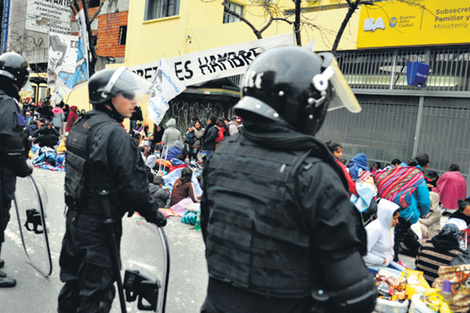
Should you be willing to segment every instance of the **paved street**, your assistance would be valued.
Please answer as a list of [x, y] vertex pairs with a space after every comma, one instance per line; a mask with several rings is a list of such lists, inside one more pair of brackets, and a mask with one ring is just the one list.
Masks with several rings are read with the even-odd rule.
[[[58, 261], [63, 233], [65, 228], [63, 191], [64, 177], [64, 172], [55, 172], [35, 168], [33, 175], [34, 179], [45, 188], [48, 198], [47, 219], [53, 266], [53, 274], [49, 277], [44, 279], [27, 261], [22, 246], [18, 228], [18, 223], [14, 211], [12, 211], [12, 218], [6, 233], [6, 240], [1, 256], [7, 261], [3, 270], [17, 280], [17, 287], [9, 289], [0, 289], [0, 313], [41, 313], [56, 312], [57, 302], [57, 296], [62, 285], [59, 279], [59, 270]], [[178, 217], [170, 217], [165, 230], [170, 246], [171, 269], [166, 311], [168, 313], [183, 313], [198, 312], [205, 298], [207, 283], [207, 273], [201, 232], [196, 231], [189, 225], [181, 223]], [[144, 250], [145, 245], [133, 234], [125, 233], [124, 236], [131, 236], [138, 248], [140, 244]], [[115, 300], [113, 306], [113, 312], [119, 312], [119, 302]], [[156, 236], [147, 240], [157, 240]], [[146, 251], [141, 251], [144, 255]]]
[[[22, 246], [18, 228], [18, 223], [14, 211], [12, 211], [13, 216], [6, 233], [6, 240], [2, 254], [7, 263], [4, 270], [18, 281], [17, 287], [9, 289], [0, 289], [0, 313], [17, 313], [28, 312], [35, 313], [56, 312], [57, 296], [62, 285], [59, 279], [59, 270], [58, 261], [63, 233], [65, 228], [63, 191], [64, 173], [39, 169], [35, 169], [33, 175], [36, 182], [44, 187], [48, 196], [47, 219], [53, 267], [53, 274], [49, 277], [44, 279], [27, 261]], [[166, 310], [169, 313], [187, 313], [198, 312], [205, 297], [207, 284], [207, 273], [201, 232], [194, 231], [194, 227], [181, 223], [179, 217], [170, 217], [165, 230], [169, 243], [171, 263], [170, 279]], [[148, 248], [148, 244], [159, 238], [150, 232], [146, 235], [131, 231], [126, 233], [125, 228], [123, 240], [123, 263], [126, 268], [126, 255], [147, 257], [146, 262], [154, 262], [147, 259], [154, 257], [158, 258], [159, 253]], [[414, 269], [414, 259], [403, 254], [400, 258], [405, 265]], [[114, 300], [113, 312], [120, 312], [118, 300]], [[137, 310], [129, 308], [129, 313]], [[444, 215], [443, 221], [449, 217]]]

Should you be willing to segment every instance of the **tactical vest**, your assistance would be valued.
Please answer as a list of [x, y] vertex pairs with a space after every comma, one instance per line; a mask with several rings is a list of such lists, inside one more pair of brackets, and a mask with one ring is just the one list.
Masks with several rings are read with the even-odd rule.
[[309, 244], [308, 234], [295, 197], [296, 178], [303, 162], [307, 157], [307, 152], [301, 155], [279, 151], [271, 151], [257, 146], [238, 133], [227, 138], [207, 163], [203, 178], [205, 198], [207, 202], [202, 207], [210, 207], [208, 225], [206, 231], [206, 251], [209, 273], [211, 277], [260, 294], [282, 297], [305, 297], [309, 292], [308, 254]]
[[[117, 122], [107, 114], [102, 112], [92, 111], [77, 121], [67, 137], [66, 144], [67, 149], [66, 154], [65, 171], [66, 169], [65, 186], [66, 201], [72, 201], [75, 206], [79, 206], [81, 202], [94, 195], [94, 183], [97, 179], [93, 177], [96, 173], [91, 169], [89, 159], [91, 139], [96, 131], [99, 129], [98, 125], [108, 122]], [[72, 204], [66, 203], [70, 206]]]

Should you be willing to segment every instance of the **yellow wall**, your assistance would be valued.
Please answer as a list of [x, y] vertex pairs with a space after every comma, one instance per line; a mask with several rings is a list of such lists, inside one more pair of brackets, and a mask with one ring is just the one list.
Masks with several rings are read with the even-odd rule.
[[[123, 65], [128, 67], [149, 62], [158, 61], [161, 57], [168, 58], [204, 50], [243, 42], [256, 40], [254, 33], [245, 23], [241, 22], [223, 24], [223, 7], [220, 0], [212, 2], [204, 2], [200, 0], [181, 0], [180, 5], [179, 15], [166, 18], [144, 21], [145, 4], [146, 0], [130, 0], [129, 8], [125, 63]], [[304, 14], [316, 25], [322, 29], [314, 31], [305, 26], [302, 32], [302, 45], [306, 45], [314, 37], [316, 42], [315, 49], [321, 51], [330, 50], [336, 34], [347, 11], [343, 8]], [[342, 38], [340, 49], [355, 49], [359, 17], [359, 9], [354, 15]], [[261, 8], [250, 6], [251, 1], [243, 0], [233, 0], [237, 3], [244, 4], [244, 16], [259, 29], [266, 23]], [[76, 105], [80, 110], [84, 109], [88, 111], [92, 108], [88, 101], [88, 88], [85, 86], [74, 91], [64, 99], [70, 105]], [[275, 22], [262, 34], [263, 38], [293, 32], [293, 26], [283, 22]], [[278, 4], [282, 11], [286, 9], [293, 9], [293, 2], [289, 0], [278, 0]], [[339, 4], [337, 0], [321, 0], [322, 6]], [[314, 7], [319, 5], [302, 1], [302, 7]], [[109, 64], [107, 68], [116, 67], [120, 64]], [[142, 108], [145, 116], [147, 108]], [[124, 125], [128, 125], [127, 118]]]
[[[204, 2], [200, 0], [181, 0], [179, 15], [172, 17], [147, 21], [143, 20], [145, 9], [145, 0], [130, 0], [125, 65], [131, 66], [159, 60], [161, 56], [167, 58], [218, 47], [249, 41], [256, 40], [255, 34], [245, 23], [241, 22], [223, 24], [223, 10], [222, 1]], [[305, 26], [302, 32], [302, 45], [307, 44], [315, 36], [316, 50], [330, 50], [336, 34], [347, 11], [345, 8], [305, 14], [312, 22], [323, 30], [314, 31]], [[359, 11], [354, 14], [341, 42], [340, 49], [355, 49]], [[258, 28], [266, 23], [261, 7], [250, 6], [251, 1], [237, 0], [236, 3], [245, 4], [244, 16]], [[263, 38], [293, 32], [293, 26], [283, 22], [275, 22], [262, 34]], [[279, 0], [278, 5], [281, 9], [293, 9], [293, 2], [289, 0]], [[338, 5], [338, 0], [321, 1], [323, 6], [330, 4]], [[314, 6], [303, 0], [302, 7]], [[191, 35], [190, 40], [187, 35]]]

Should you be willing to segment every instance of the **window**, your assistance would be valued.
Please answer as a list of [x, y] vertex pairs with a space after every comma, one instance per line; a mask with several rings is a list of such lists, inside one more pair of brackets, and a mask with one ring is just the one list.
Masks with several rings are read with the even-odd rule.
[[127, 27], [127, 25], [123, 25], [125, 26], [120, 26], [119, 33], [119, 45], [125, 45], [126, 43]]
[[146, 0], [146, 5], [145, 20], [149, 20], [177, 15], [179, 14], [179, 0]]
[[95, 7], [99, 7], [100, 3], [100, 0], [89, 0], [88, 3], [88, 7], [91, 8]]
[[[229, 9], [233, 11], [241, 16], [243, 16], [243, 6], [229, 1], [227, 1]], [[223, 23], [229, 23], [238, 22], [241, 20], [240, 19], [226, 12], [224, 12]]]

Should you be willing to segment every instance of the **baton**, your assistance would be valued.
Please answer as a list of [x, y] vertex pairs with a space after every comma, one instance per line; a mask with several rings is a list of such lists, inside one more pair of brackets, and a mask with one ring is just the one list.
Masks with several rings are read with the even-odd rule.
[[127, 313], [125, 302], [123, 287], [121, 278], [120, 267], [119, 259], [120, 259], [113, 226], [114, 221], [112, 216], [110, 202], [108, 197], [109, 191], [105, 190], [99, 191], [99, 193], [103, 207], [105, 220], [102, 222], [105, 224], [108, 234], [109, 243], [111, 248], [111, 257], [113, 265], [113, 270], [114, 274], [117, 284], [120, 303], [122, 313]]

